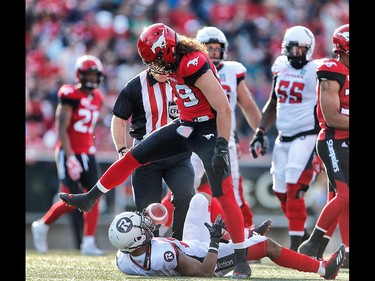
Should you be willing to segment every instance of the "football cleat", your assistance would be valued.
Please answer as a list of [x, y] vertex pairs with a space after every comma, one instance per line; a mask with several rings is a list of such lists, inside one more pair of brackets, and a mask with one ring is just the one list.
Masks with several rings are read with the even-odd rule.
[[251, 269], [248, 263], [246, 262], [238, 262], [240, 263], [236, 263], [232, 274], [231, 279], [248, 279], [251, 275]]
[[86, 213], [90, 211], [93, 207], [95, 205], [96, 201], [90, 201], [85, 194], [71, 194], [63, 193], [63, 192], [58, 194], [58, 197], [63, 201], [69, 206], [73, 206], [78, 208], [81, 211]]
[[344, 262], [345, 258], [345, 245], [341, 243], [339, 247], [332, 255], [329, 260], [323, 262], [323, 266], [324, 266], [326, 271], [325, 275], [321, 276], [325, 279], [335, 279], [339, 270], [342, 266]]
[[49, 226], [45, 224], [42, 220], [37, 220], [32, 223], [31, 227], [33, 239], [34, 246], [39, 253], [43, 254], [47, 253], [48, 249], [47, 237], [47, 233], [49, 229]]
[[342, 266], [342, 268], [349, 268], [349, 252], [345, 252], [345, 258], [344, 262]]
[[249, 232], [249, 237], [251, 237], [254, 235], [259, 235], [263, 236], [268, 232], [272, 225], [272, 221], [271, 219], [267, 219], [259, 225], [254, 227], [248, 228]]
[[302, 242], [300, 246], [299, 246], [297, 251], [302, 254], [303, 254], [307, 255], [316, 259], [317, 257], [317, 247], [308, 240], [304, 240], [306, 241]]
[[81, 249], [80, 251], [81, 255], [88, 256], [105, 256], [106, 254], [106, 252], [98, 248], [95, 242], [95, 238], [91, 236], [84, 236], [82, 240]]

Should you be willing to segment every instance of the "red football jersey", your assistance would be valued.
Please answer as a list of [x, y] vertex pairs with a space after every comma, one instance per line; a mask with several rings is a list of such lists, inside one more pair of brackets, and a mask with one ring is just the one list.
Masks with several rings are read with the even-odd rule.
[[[318, 78], [324, 77], [330, 80], [335, 80], [339, 82], [341, 87], [339, 92], [340, 106], [340, 113], [344, 115], [349, 116], [349, 68], [345, 65], [335, 59], [327, 59], [322, 62], [322, 64], [317, 67], [317, 72]], [[322, 111], [320, 105], [320, 88], [318, 84], [317, 89], [318, 93], [317, 116], [321, 129], [317, 139], [319, 140], [323, 140], [327, 138], [342, 139], [349, 138], [349, 130], [344, 130], [336, 129], [328, 127], [323, 117]]]
[[215, 66], [206, 54], [201, 52], [192, 52], [184, 56], [176, 70], [169, 79], [174, 90], [174, 100], [178, 107], [180, 112], [180, 119], [186, 121], [206, 121], [214, 118], [216, 114], [207, 99], [199, 88], [195, 87], [194, 84], [197, 79], [209, 69], [211, 69], [217, 77], [217, 74]]
[[[61, 103], [69, 103], [74, 107], [68, 130], [69, 138], [71, 143], [72, 149], [76, 154], [83, 153], [91, 154], [95, 153], [94, 136], [94, 129], [100, 114], [100, 109], [102, 105], [104, 98], [100, 90], [96, 89], [94, 90], [92, 95], [88, 95], [79, 89], [72, 85], [63, 85], [58, 92], [58, 96]], [[59, 149], [61, 145], [60, 139], [57, 143], [56, 148]]]

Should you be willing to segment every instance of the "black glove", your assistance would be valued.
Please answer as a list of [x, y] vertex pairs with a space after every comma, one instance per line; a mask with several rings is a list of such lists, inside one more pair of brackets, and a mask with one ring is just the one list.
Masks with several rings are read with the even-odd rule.
[[214, 150], [214, 152], [211, 163], [214, 172], [219, 175], [224, 175], [229, 169], [229, 162], [228, 147], [228, 143], [225, 138], [219, 136], [216, 140], [216, 144]]
[[267, 153], [269, 148], [269, 140], [265, 132], [264, 128], [260, 127], [256, 129], [255, 136], [254, 136], [250, 144], [250, 150], [254, 158], [257, 158], [260, 152], [261, 155], [263, 155]]
[[217, 244], [217, 248], [225, 229], [225, 223], [220, 214], [216, 217], [216, 218], [215, 222], [211, 225], [213, 226], [209, 225], [206, 221], [204, 224], [208, 229], [210, 234], [211, 244], [213, 243]]

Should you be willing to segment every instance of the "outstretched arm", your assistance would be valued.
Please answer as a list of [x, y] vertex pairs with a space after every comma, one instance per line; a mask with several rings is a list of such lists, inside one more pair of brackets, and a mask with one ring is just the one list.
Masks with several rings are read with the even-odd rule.
[[213, 252], [208, 252], [203, 261], [203, 263], [193, 258], [188, 256], [180, 251], [179, 256], [178, 265], [176, 269], [181, 275], [186, 276], [208, 277], [213, 276], [217, 260], [217, 253]]
[[211, 225], [206, 222], [204, 225], [208, 228], [210, 235], [210, 243], [209, 247], [208, 252], [203, 261], [203, 263], [186, 255], [180, 252], [178, 263], [176, 270], [183, 275], [190, 276], [195, 276], [206, 277], [213, 276], [217, 261], [217, 257], [219, 245], [220, 240], [224, 232], [225, 228], [225, 224], [220, 214], [219, 214], [216, 219], [214, 223]]

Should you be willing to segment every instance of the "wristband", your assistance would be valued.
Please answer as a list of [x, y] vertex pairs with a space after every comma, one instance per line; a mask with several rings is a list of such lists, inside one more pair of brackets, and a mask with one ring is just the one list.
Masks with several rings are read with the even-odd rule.
[[125, 146], [121, 148], [118, 150], [118, 153], [122, 155], [123, 157], [125, 154], [125, 152], [124, 151], [128, 148]]
[[219, 243], [211, 242], [210, 243], [209, 247], [208, 252], [217, 253], [218, 253]]

